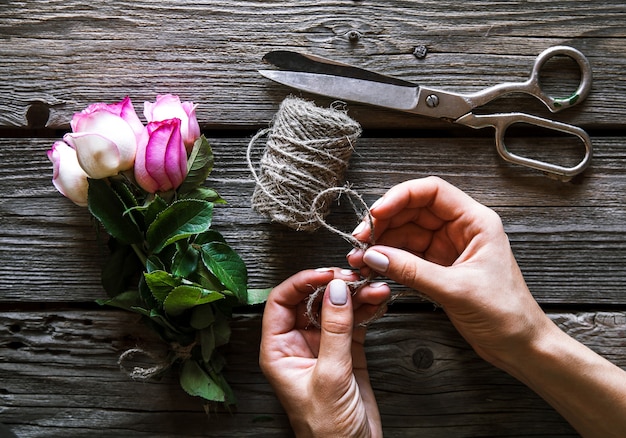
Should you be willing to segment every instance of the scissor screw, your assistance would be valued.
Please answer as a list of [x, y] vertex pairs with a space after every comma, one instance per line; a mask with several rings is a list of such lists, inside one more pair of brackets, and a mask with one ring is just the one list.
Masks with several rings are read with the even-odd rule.
[[439, 99], [437, 95], [433, 94], [426, 96], [426, 103], [428, 107], [432, 108], [437, 107], [439, 103]]

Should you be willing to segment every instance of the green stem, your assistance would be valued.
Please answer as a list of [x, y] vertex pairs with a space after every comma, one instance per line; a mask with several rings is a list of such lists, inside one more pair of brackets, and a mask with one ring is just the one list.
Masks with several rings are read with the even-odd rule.
[[137, 244], [131, 244], [131, 246], [137, 256], [142, 263], [145, 268], [147, 264], [147, 257], [145, 253], [139, 248]]

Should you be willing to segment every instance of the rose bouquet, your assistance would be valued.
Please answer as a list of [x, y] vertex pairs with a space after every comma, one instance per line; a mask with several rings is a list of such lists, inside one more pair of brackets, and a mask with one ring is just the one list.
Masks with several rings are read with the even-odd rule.
[[97, 103], [74, 115], [70, 125], [73, 130], [53, 145], [47, 155], [53, 164], [53, 185], [65, 196], [78, 205], [87, 207], [108, 233], [109, 257], [102, 271], [102, 283], [110, 298], [98, 302], [138, 313], [169, 345], [169, 354], [164, 363], [148, 370], [136, 366], [131, 376], [146, 378], [165, 371], [175, 364], [180, 366], [180, 385], [189, 394], [211, 401], [234, 404], [234, 394], [221, 373], [226, 362], [217, 349], [230, 341], [229, 319], [234, 306], [263, 302], [267, 291], [247, 289], [247, 271], [244, 261], [226, 242], [222, 235], [211, 227], [214, 205], [226, 203], [215, 191], [203, 185], [213, 166], [213, 154], [207, 139], [201, 134], [193, 102], [181, 102], [177, 96], [165, 95], [144, 104], [144, 114], [148, 123], [144, 127], [128, 97], [116, 104]]

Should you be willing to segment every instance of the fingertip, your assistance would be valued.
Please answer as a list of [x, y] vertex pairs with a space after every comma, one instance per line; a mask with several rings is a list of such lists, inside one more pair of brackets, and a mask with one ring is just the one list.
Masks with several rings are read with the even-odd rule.
[[363, 262], [376, 272], [383, 274], [388, 271], [390, 261], [388, 257], [384, 254], [373, 249], [368, 249], [363, 256]]
[[370, 209], [370, 213], [374, 213], [374, 211], [378, 209], [384, 202], [385, 199], [384, 196], [378, 199], [371, 205]]
[[345, 282], [341, 279], [333, 279], [328, 285], [329, 299], [332, 304], [336, 306], [343, 306], [347, 304], [348, 298], [348, 288]]

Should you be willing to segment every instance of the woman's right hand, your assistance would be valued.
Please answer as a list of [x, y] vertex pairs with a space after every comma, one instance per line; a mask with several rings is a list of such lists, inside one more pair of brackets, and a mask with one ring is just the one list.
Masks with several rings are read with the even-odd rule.
[[[441, 305], [457, 329], [482, 357], [497, 365], [516, 358], [539, 335], [556, 328], [540, 308], [529, 291], [512, 252], [500, 218], [495, 212], [474, 200], [457, 188], [437, 177], [406, 181], [392, 188], [372, 206], [371, 212], [375, 234], [372, 240], [377, 243], [365, 251], [354, 251], [347, 257], [350, 264], [367, 272], [371, 269], [400, 283], [422, 292]], [[355, 231], [355, 237], [365, 242], [370, 240], [370, 227], [364, 221]]]
[[441, 305], [456, 328], [482, 357], [511, 374], [534, 390], [559, 412], [585, 437], [626, 437], [626, 372], [561, 331], [544, 313], [532, 296], [523, 278], [498, 215], [448, 183], [433, 177], [405, 182], [390, 189], [371, 209], [375, 238], [370, 239], [367, 225], [355, 229], [355, 236], [363, 241], [376, 241], [376, 246], [349, 254], [348, 259], [352, 266], [377, 272], [426, 294]]

